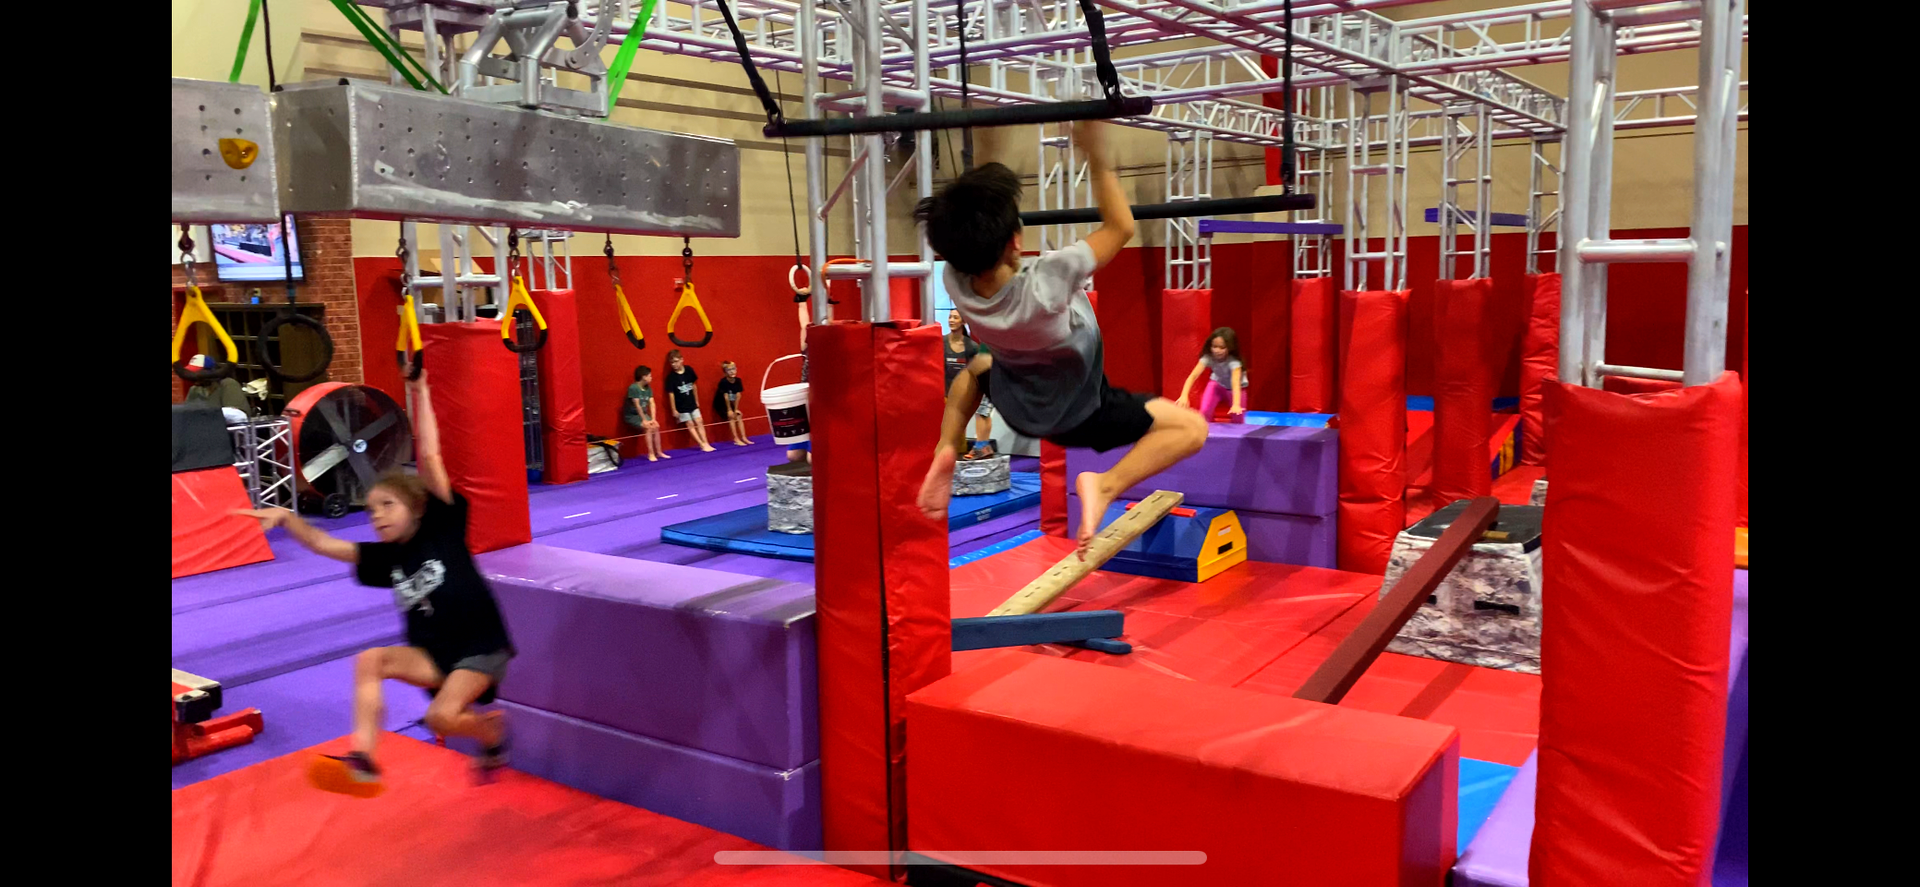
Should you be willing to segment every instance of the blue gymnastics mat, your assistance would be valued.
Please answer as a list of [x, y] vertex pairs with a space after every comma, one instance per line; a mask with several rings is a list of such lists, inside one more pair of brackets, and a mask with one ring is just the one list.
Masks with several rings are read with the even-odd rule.
[[[814, 561], [814, 537], [810, 534], [787, 534], [767, 530], [768, 512], [765, 503], [663, 527], [660, 538], [667, 543], [703, 549], [806, 562]], [[1037, 472], [1011, 472], [1011, 489], [1000, 493], [953, 498], [949, 511], [949, 530], [958, 529], [1037, 506], [1040, 499], [1040, 480]]]

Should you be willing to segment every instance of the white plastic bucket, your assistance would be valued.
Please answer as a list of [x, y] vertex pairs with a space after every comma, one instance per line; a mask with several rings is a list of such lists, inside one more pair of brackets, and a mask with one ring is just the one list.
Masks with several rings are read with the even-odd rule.
[[779, 358], [769, 364], [763, 378], [760, 398], [763, 406], [767, 409], [776, 445], [791, 445], [810, 441], [807, 409], [809, 385], [804, 382], [767, 388], [766, 381], [773, 366], [785, 360], [802, 358], [799, 353]]

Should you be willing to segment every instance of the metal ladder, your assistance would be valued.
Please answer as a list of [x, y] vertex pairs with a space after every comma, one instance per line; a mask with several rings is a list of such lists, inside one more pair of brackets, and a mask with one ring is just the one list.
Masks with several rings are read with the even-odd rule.
[[[1704, 0], [1698, 3], [1649, 3], [1644, 0], [1577, 0], [1572, 4], [1569, 115], [1564, 145], [1558, 266], [1563, 276], [1560, 360], [1561, 381], [1598, 388], [1607, 375], [1674, 381], [1689, 386], [1709, 383], [1725, 370], [1740, 69], [1744, 0]], [[1612, 182], [1616, 45], [1617, 28], [1695, 19], [1701, 20], [1699, 102], [1695, 128], [1695, 187], [1689, 237], [1642, 240], [1612, 240], [1609, 221]], [[1683, 263], [1689, 266], [1683, 369], [1679, 370], [1616, 365], [1605, 362], [1607, 269], [1615, 262]]]

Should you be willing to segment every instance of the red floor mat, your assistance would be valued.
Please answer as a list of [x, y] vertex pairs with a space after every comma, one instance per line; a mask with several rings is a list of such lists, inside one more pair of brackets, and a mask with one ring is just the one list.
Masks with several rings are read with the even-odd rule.
[[741, 839], [510, 771], [495, 785], [474, 786], [461, 753], [390, 734], [380, 748], [389, 786], [379, 799], [359, 800], [319, 792], [306, 783], [305, 768], [319, 749], [338, 753], [343, 739], [245, 768], [172, 792], [172, 882], [177, 885], [498, 885], [620, 884], [625, 885], [884, 885], [889, 883], [830, 866], [731, 866], [714, 863], [716, 851], [767, 849]]
[[[1118, 667], [1148, 670], [1209, 684], [1291, 695], [1370, 611], [1377, 599], [1380, 578], [1364, 574], [1248, 561], [1202, 584], [1097, 572], [1067, 590], [1049, 610], [1115, 609], [1124, 612], [1133, 654], [1117, 656], [1056, 646], [1024, 647], [1037, 655], [1061, 656]], [[1463, 757], [1519, 766], [1537, 744], [1539, 677], [1384, 653], [1347, 696], [1343, 705], [1452, 725], [1461, 730]], [[950, 573], [954, 617], [982, 616], [1073, 549], [1069, 540], [1046, 536], [1011, 550], [965, 565]], [[997, 650], [954, 653], [955, 672]]]
[[[1249, 561], [1233, 567], [1203, 584], [1102, 572], [1094, 573], [1066, 591], [1048, 610], [1119, 610], [1127, 615], [1126, 640], [1135, 645], [1133, 654], [1122, 656], [1052, 646], [1027, 648], [1034, 652], [1126, 668], [1136, 668], [1221, 686], [1237, 685], [1332, 621], [1359, 600], [1377, 594], [1380, 578], [1335, 570]], [[1043, 537], [1016, 548], [960, 567], [950, 574], [954, 617], [982, 616], [1074, 549], [1071, 540]], [[995, 650], [954, 653], [955, 671]]]

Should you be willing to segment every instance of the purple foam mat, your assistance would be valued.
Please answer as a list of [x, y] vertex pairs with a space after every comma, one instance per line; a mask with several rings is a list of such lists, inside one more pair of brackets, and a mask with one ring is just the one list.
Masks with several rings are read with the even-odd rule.
[[[1734, 589], [1734, 611], [1731, 634], [1727, 745], [1727, 756], [1723, 761], [1723, 796], [1722, 833], [1714, 869], [1714, 883], [1723, 887], [1746, 884], [1747, 835], [1747, 809], [1746, 766], [1748, 709], [1746, 671], [1748, 647], [1749, 609], [1747, 570], [1735, 570]], [[1455, 887], [1526, 887], [1529, 883], [1528, 865], [1533, 828], [1537, 778], [1537, 753], [1528, 757], [1470, 846], [1463, 851], [1453, 873]]]
[[[1203, 450], [1125, 493], [1121, 498], [1140, 499], [1159, 489], [1183, 492], [1186, 505], [1278, 514], [1333, 516], [1337, 503], [1337, 432], [1331, 429], [1218, 423], [1209, 425], [1209, 438]], [[1130, 450], [1124, 447], [1102, 454], [1086, 449], [1067, 450], [1068, 483], [1081, 472], [1109, 470]]]
[[222, 682], [225, 687], [242, 685], [356, 653], [368, 647], [399, 643], [404, 633], [402, 618], [391, 601], [391, 590], [362, 586], [350, 578], [340, 578], [172, 616], [172, 666]]
[[[179, 614], [248, 599], [330, 580], [349, 574], [349, 566], [310, 552], [293, 540], [285, 529], [276, 529], [266, 534], [275, 559], [172, 580], [172, 613]], [[374, 541], [375, 536], [363, 519], [359, 524], [327, 529], [334, 535], [352, 542]]]
[[819, 768], [817, 759], [786, 770], [751, 763], [504, 701], [511, 742], [511, 768], [603, 797], [718, 830], [781, 850], [818, 850], [822, 845]]
[[[1242, 510], [1235, 510], [1247, 539], [1248, 558], [1255, 561], [1332, 568], [1336, 567], [1335, 523], [1334, 518], [1265, 513]], [[1070, 494], [1068, 509], [1070, 534], [1079, 532], [1081, 506], [1079, 496]]]
[[812, 587], [803, 584], [562, 549], [535, 543], [480, 555], [477, 563], [494, 590], [519, 653], [500, 691], [505, 700], [668, 742], [786, 771], [818, 757]]
[[[261, 709], [265, 729], [250, 743], [182, 763], [172, 768], [172, 788], [176, 789], [262, 761], [305, 749], [351, 732], [354, 661], [348, 656], [242, 686], [222, 685], [223, 708], [215, 714], [234, 714], [248, 708]], [[385, 724], [387, 729], [404, 733], [424, 715], [428, 699], [420, 690], [395, 682], [387, 682]]]

